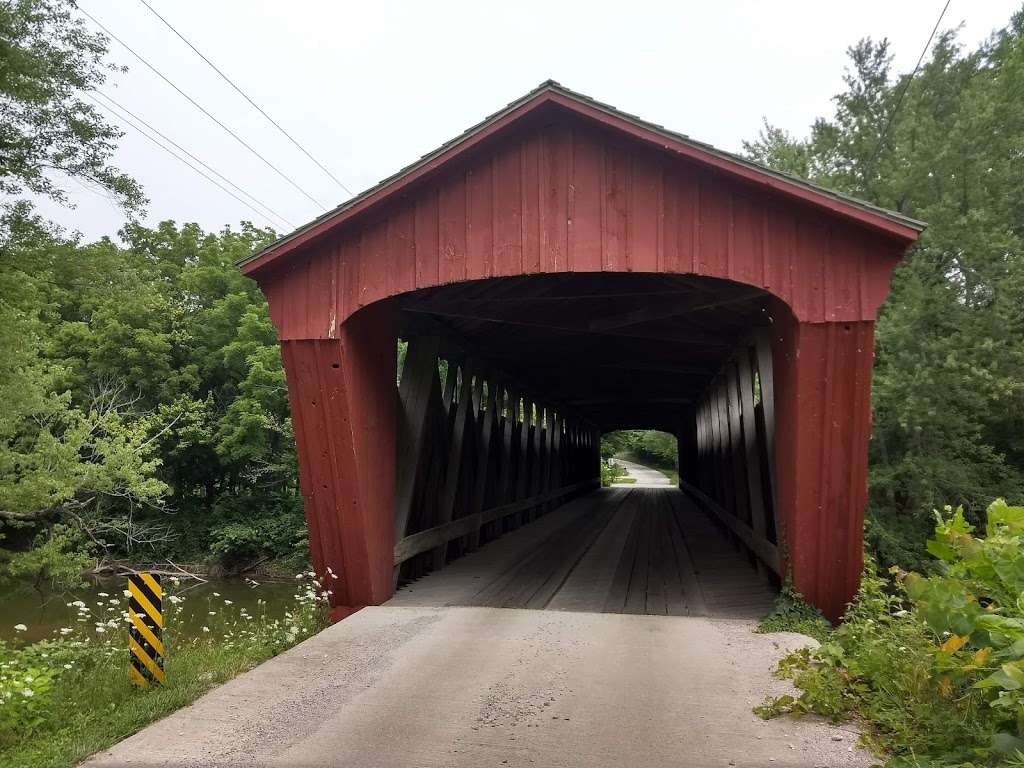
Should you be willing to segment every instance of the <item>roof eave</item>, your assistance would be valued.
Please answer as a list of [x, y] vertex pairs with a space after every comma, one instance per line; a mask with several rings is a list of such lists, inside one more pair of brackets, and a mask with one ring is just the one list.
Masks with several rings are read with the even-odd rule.
[[354, 217], [396, 194], [546, 103], [554, 103], [575, 113], [630, 135], [638, 140], [744, 179], [748, 182], [826, 210], [911, 244], [925, 227], [924, 223], [781, 173], [627, 114], [563, 87], [553, 81], [547, 81], [535, 89], [397, 173], [307, 224], [238, 262], [243, 274], [253, 275]]

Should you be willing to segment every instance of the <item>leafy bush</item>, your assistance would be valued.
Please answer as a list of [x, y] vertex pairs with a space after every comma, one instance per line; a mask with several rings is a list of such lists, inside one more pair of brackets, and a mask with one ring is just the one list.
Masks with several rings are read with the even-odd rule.
[[870, 563], [857, 596], [844, 617], [844, 624], [829, 635], [819, 649], [803, 649], [784, 658], [777, 673], [794, 681], [800, 694], [769, 699], [756, 710], [763, 716], [813, 713], [836, 720], [858, 716], [871, 726], [866, 738], [871, 745], [890, 754], [890, 766], [987, 766], [1022, 760], [1024, 752], [1024, 507], [1009, 506], [1001, 498], [988, 507], [985, 537], [976, 536], [961, 507], [936, 514], [935, 534], [926, 547], [936, 560], [934, 576], [893, 570], [894, 582], [878, 576]]
[[602, 459], [600, 464], [601, 482], [602, 487], [607, 487], [614, 483], [622, 481], [627, 475], [625, 468], [620, 465], [613, 463], [608, 459]]
[[771, 611], [758, 625], [755, 631], [759, 633], [792, 632], [807, 635], [823, 643], [832, 630], [832, 626], [819, 610], [805, 601], [802, 595], [787, 584], [781, 591]]

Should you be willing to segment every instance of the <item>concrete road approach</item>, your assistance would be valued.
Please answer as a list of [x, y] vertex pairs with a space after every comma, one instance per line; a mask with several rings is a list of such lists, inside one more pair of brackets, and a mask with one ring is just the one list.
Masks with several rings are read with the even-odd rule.
[[666, 475], [659, 471], [641, 464], [616, 457], [612, 461], [621, 466], [627, 471], [629, 477], [635, 479], [635, 483], [628, 484], [629, 487], [640, 488], [648, 487], [652, 488], [663, 487], [671, 487], [671, 481]]
[[476, 607], [380, 607], [367, 608], [87, 761], [86, 768], [236, 766], [400, 768], [504, 766], [573, 767], [742, 766], [802, 768], [872, 765], [870, 756], [856, 748], [856, 732], [811, 719], [761, 721], [750, 710], [767, 695], [787, 691], [787, 685], [771, 677], [773, 663], [786, 649], [811, 641], [798, 635], [756, 635], [750, 622], [690, 617], [580, 613]]

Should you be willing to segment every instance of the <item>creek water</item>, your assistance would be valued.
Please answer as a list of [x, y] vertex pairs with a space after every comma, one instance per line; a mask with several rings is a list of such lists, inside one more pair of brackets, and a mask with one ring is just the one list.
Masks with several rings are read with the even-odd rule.
[[[83, 588], [64, 593], [41, 593], [28, 585], [5, 585], [0, 588], [0, 640], [21, 644], [58, 636], [60, 629], [65, 627], [80, 628], [78, 607], [68, 603], [82, 600], [99, 619], [109, 616], [111, 611], [127, 610], [127, 599], [122, 594], [127, 587], [127, 576], [98, 579]], [[294, 603], [294, 596], [300, 585], [299, 580], [258, 582], [254, 585], [242, 578], [221, 579], [202, 582], [184, 578], [175, 586], [166, 575], [163, 579], [165, 595], [175, 594], [184, 600], [172, 607], [173, 628], [180, 638], [201, 634], [203, 626], [214, 624], [244, 608], [255, 617], [264, 614], [269, 618], [280, 618]], [[15, 629], [16, 625], [26, 625], [25, 631]]]

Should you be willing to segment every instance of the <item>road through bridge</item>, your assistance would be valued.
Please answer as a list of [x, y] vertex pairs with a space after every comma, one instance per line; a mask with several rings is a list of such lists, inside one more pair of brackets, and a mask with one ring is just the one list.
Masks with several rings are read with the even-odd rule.
[[[919, 222], [767, 169], [547, 82], [399, 173], [243, 261], [242, 270], [263, 288], [282, 344], [314, 567], [321, 576], [333, 571], [331, 606], [336, 626], [132, 740], [138, 745], [171, 735], [154, 764], [383, 765], [767, 765], [837, 765], [863, 759], [813, 725], [761, 724], [749, 711], [767, 688], [775, 641], [748, 632], [785, 579], [836, 620], [857, 588], [861, 570], [874, 322], [894, 268], [923, 227]], [[680, 489], [598, 489], [600, 434], [623, 428], [661, 429], [679, 440]], [[191, 746], [182, 749], [169, 730], [180, 727]]]
[[87, 762], [85, 768], [156, 768], [277, 766], [281, 768], [547, 766], [600, 768], [626, 766], [865, 767], [874, 761], [856, 747], [857, 732], [811, 719], [761, 721], [751, 711], [766, 695], [786, 692], [787, 686], [771, 677], [770, 668], [783, 651], [808, 641], [797, 635], [756, 635], [751, 624], [771, 606], [772, 589], [711, 519], [673, 488], [614, 488], [589, 493], [399, 589], [385, 605], [366, 608]]

